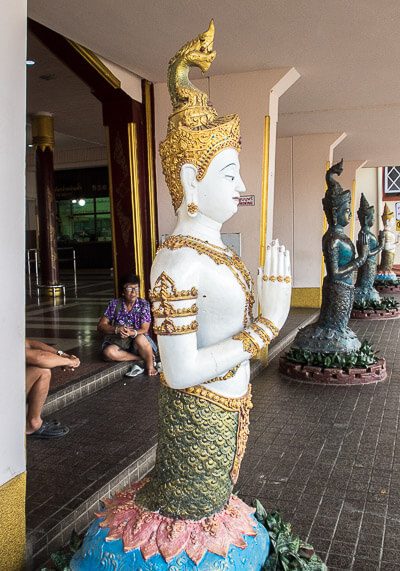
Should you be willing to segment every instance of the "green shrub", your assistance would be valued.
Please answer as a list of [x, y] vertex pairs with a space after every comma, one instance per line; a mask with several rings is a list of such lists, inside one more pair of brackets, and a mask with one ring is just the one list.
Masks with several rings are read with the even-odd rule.
[[256, 509], [255, 516], [258, 521], [265, 527], [269, 534], [271, 545], [270, 554], [264, 566], [263, 571], [328, 571], [327, 567], [316, 553], [312, 546], [304, 542], [298, 537], [292, 534], [291, 525], [284, 522], [278, 512], [267, 513], [265, 509], [259, 501], [256, 499], [253, 505]]
[[374, 309], [375, 310], [379, 310], [388, 311], [394, 309], [398, 309], [400, 304], [399, 302], [392, 297], [383, 297], [380, 302], [370, 301], [366, 301], [359, 303], [354, 303], [353, 309], [362, 311]]
[[285, 357], [289, 361], [303, 365], [309, 365], [324, 368], [336, 368], [346, 370], [353, 368], [366, 368], [371, 365], [376, 363], [378, 359], [377, 354], [367, 340], [364, 340], [359, 350], [351, 353], [335, 353], [313, 352], [297, 348], [292, 348], [286, 353]]

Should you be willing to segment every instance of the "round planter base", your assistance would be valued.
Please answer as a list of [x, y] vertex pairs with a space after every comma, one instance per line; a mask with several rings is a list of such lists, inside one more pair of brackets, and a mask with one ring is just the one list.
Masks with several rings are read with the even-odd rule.
[[370, 320], [375, 320], [394, 319], [400, 317], [400, 308], [397, 309], [385, 310], [369, 309], [362, 310], [353, 309], [351, 315], [351, 319]]
[[333, 368], [324, 368], [307, 365], [303, 365], [292, 362], [281, 356], [279, 364], [279, 372], [285, 377], [290, 379], [313, 384], [346, 385], [357, 385], [373, 383], [383, 381], [387, 378], [386, 366], [386, 362], [384, 358], [379, 359], [375, 364], [364, 369], [354, 368], [348, 370], [347, 372], [341, 369]]
[[400, 293], [400, 284], [398, 285], [376, 285], [374, 286], [377, 291], [384, 294], [399, 293]]

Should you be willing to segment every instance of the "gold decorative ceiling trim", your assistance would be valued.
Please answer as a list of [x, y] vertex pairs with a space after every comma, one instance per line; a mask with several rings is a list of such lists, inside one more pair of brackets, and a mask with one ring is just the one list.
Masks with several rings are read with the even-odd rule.
[[69, 39], [68, 41], [73, 48], [108, 82], [113, 88], [118, 89], [121, 87], [121, 82], [108, 68], [101, 60], [96, 54], [89, 49]]

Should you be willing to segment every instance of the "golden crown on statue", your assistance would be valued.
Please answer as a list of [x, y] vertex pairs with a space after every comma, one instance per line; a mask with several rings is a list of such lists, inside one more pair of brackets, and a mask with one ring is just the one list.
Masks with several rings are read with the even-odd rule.
[[196, 88], [189, 80], [189, 71], [191, 67], [198, 67], [204, 72], [208, 70], [217, 53], [213, 51], [214, 29], [214, 24], [211, 20], [209, 29], [184, 45], [169, 62], [168, 73], [168, 87], [173, 107], [173, 111], [169, 118], [167, 135], [165, 140], [160, 144], [160, 153], [164, 175], [170, 192], [175, 210], [181, 205], [183, 197], [183, 190], [180, 178], [181, 167], [187, 163], [193, 164], [197, 169], [197, 179], [201, 180], [204, 176], [210, 163], [216, 154], [222, 150], [229, 147], [234, 148], [240, 151], [240, 130], [239, 117], [235, 114], [219, 118], [214, 107], [209, 103], [207, 94]]

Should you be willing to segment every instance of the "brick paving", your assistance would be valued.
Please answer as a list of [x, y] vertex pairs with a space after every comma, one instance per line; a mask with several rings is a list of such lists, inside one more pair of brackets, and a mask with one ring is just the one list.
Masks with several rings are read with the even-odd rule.
[[143, 376], [132, 378], [124, 378], [110, 386], [73, 404], [66, 408], [55, 413], [56, 418], [70, 427], [70, 433], [62, 439], [46, 440], [27, 440], [27, 523], [28, 533], [34, 530], [46, 532], [92, 495], [98, 489], [116, 476], [133, 461], [146, 452], [156, 442], [158, 378]]
[[[354, 321], [350, 323], [361, 339], [368, 338], [388, 361], [388, 380], [374, 385], [347, 387], [315, 386], [284, 380], [278, 375], [278, 357], [253, 382], [254, 407], [252, 411], [249, 443], [236, 491], [249, 503], [257, 496], [268, 510], [278, 509], [293, 524], [294, 532], [311, 542], [326, 561], [330, 570], [381, 571], [400, 569], [400, 446], [397, 439], [400, 406], [400, 320], [370, 322]], [[71, 425], [71, 434], [61, 441], [28, 441], [28, 529], [49, 529], [59, 518], [68, 514], [96, 488], [123, 469], [126, 461], [143, 452], [156, 440], [156, 408], [157, 380], [142, 377], [119, 382], [57, 413], [60, 420]], [[310, 309], [292, 313], [284, 334], [311, 314]]]
[[282, 379], [278, 372], [278, 358], [253, 381], [254, 408], [251, 414], [250, 437], [238, 484], [238, 494], [250, 503], [257, 496], [268, 510], [280, 510], [286, 520], [292, 522], [295, 533], [310, 541], [327, 563], [330, 570], [385, 571], [400, 569], [400, 443], [397, 438], [400, 408], [400, 320], [367, 322], [352, 320], [351, 325], [361, 339], [368, 338], [387, 360], [388, 380], [378, 384], [347, 387], [317, 386]]

